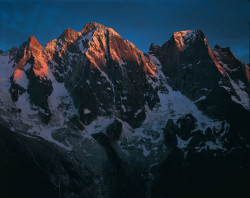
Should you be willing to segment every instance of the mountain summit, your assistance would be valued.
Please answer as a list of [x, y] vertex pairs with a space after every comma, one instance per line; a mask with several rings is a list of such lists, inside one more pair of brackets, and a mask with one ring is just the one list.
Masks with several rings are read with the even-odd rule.
[[[162, 45], [151, 44], [149, 53], [142, 53], [134, 44], [123, 38], [114, 30], [97, 23], [92, 22], [85, 25], [83, 29], [79, 32], [66, 28], [61, 35], [42, 46], [33, 35], [18, 48], [13, 48], [9, 51], [0, 53], [0, 126], [3, 131], [0, 135], [4, 142], [0, 147], [6, 157], [0, 157], [0, 166], [4, 164], [4, 175], [20, 175], [7, 166], [9, 159], [13, 161], [13, 168], [20, 163], [23, 170], [27, 172], [27, 164], [42, 180], [34, 179], [33, 174], [29, 175], [38, 187], [41, 181], [50, 191], [49, 195], [65, 197], [155, 197], [175, 197], [176, 193], [182, 195], [200, 194], [208, 185], [222, 193], [233, 191], [231, 184], [245, 186], [243, 180], [249, 171], [250, 164], [248, 159], [250, 143], [249, 124], [250, 109], [249, 102], [249, 91], [250, 73], [249, 66], [241, 62], [229, 48], [224, 48], [217, 45], [211, 49], [202, 30], [190, 30], [174, 32], [171, 38]], [[238, 172], [230, 179], [221, 176], [233, 174]], [[184, 189], [183, 194], [178, 189]], [[10, 159], [12, 155], [16, 160]]]

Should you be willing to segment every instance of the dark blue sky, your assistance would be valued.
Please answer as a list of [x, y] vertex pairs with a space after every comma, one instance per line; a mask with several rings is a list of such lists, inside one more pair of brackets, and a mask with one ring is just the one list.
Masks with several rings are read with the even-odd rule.
[[50, 40], [58, 37], [67, 27], [79, 31], [83, 28], [85, 24], [92, 21], [101, 23], [107, 27], [111, 27], [115, 30], [125, 39], [127, 39], [136, 45], [141, 50], [147, 52], [151, 43], [162, 44], [171, 38], [172, 32], [189, 29], [201, 29], [205, 34], [211, 48], [218, 44], [224, 47], [229, 46], [237, 56], [246, 63], [249, 63], [249, 32], [250, 10], [250, 4], [248, 0], [154, 0], [149, 1], [145, 0], [127, 1], [116, 0], [110, 1], [101, 0], [97, 1], [69, 1], [65, 0], [49, 1], [42, 0], [22, 1], [0, 0], [0, 49], [7, 50], [14, 46], [20, 46], [21, 43], [28, 39], [29, 35], [33, 35], [44, 45]]

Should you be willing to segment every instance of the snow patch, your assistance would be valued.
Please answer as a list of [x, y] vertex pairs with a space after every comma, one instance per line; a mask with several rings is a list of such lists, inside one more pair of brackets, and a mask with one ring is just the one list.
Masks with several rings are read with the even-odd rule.
[[84, 109], [84, 114], [87, 114], [91, 112], [89, 109]]
[[183, 149], [187, 148], [188, 145], [192, 138], [191, 136], [187, 141], [186, 139], [186, 141], [181, 139], [178, 135], [176, 135], [177, 139], [177, 146], [179, 149]]
[[28, 85], [29, 81], [27, 78], [26, 74], [24, 73], [26, 72], [21, 71], [19, 72], [22, 72], [22, 77], [18, 79], [15, 80], [16, 83], [22, 87], [27, 90]]
[[199, 102], [199, 101], [207, 99], [206, 98], [206, 96], [201, 96], [199, 99], [195, 100], [195, 103]]
[[230, 82], [234, 89], [237, 94], [237, 95], [239, 98], [238, 100], [235, 96], [231, 96], [231, 99], [237, 103], [241, 105], [246, 109], [249, 110], [250, 108], [249, 97], [248, 93], [245, 92], [242, 87], [245, 87], [242, 85], [244, 85], [241, 81], [237, 81], [239, 82], [237, 83], [231, 79], [229, 75], [228, 76], [228, 77], [230, 81]]

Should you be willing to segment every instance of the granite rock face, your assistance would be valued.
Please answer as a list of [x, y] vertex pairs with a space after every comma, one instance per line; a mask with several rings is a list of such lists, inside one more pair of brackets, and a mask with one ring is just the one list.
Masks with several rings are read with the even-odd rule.
[[150, 53], [155, 55], [160, 61], [162, 65], [162, 69], [165, 74], [170, 78], [170, 82], [175, 89], [180, 90], [192, 100], [198, 100], [202, 96], [208, 94], [208, 90], [210, 90], [216, 87], [224, 71], [221, 67], [217, 62], [208, 44], [203, 32], [199, 30], [192, 31], [188, 31], [174, 32], [170, 40], [161, 46], [155, 47], [151, 45], [150, 49]]
[[174, 32], [172, 38], [160, 47], [154, 44], [151, 45], [149, 53], [150, 54], [158, 58], [162, 65], [162, 70], [168, 78], [168, 82], [174, 89], [179, 90], [186, 96], [196, 103], [200, 110], [211, 117], [222, 120], [227, 118], [227, 116], [233, 107], [236, 103], [240, 104], [243, 108], [249, 111], [249, 67], [236, 58], [230, 48], [221, 48], [217, 44], [213, 50], [211, 50], [208, 44], [205, 36], [203, 32], [199, 30], [189, 31]]
[[[0, 148], [0, 167], [5, 179], [0, 178], [1, 183], [5, 183], [4, 195], [10, 193], [10, 197], [16, 197], [16, 192], [28, 197], [34, 197], [40, 192], [38, 196], [55, 197], [172, 197], [201, 194], [206, 191], [212, 194], [216, 192], [223, 193], [229, 186], [228, 195], [249, 190], [244, 180], [248, 177], [250, 168], [249, 153], [250, 144], [249, 121], [250, 114], [249, 99], [249, 66], [241, 62], [229, 48], [223, 48], [216, 45], [212, 51], [202, 30], [191, 30], [175, 32], [169, 40], [161, 46], [154, 44], [150, 46], [149, 53], [142, 53], [134, 44], [123, 38], [115, 31], [98, 23], [90, 22], [78, 33], [68, 28], [64, 30], [60, 36], [43, 46], [32, 36], [19, 47], [15, 47], [6, 52], [0, 52], [0, 125], [1, 129]], [[27, 175], [27, 184], [33, 188], [29, 191], [21, 182], [20, 178]], [[12, 184], [17, 186], [17, 191], [11, 191]], [[12, 179], [17, 175], [17, 180]]]
[[[151, 110], [159, 99], [156, 93], [148, 82], [147, 78], [154, 78], [155, 67], [148, 56], [139, 50], [131, 43], [123, 38], [112, 29], [108, 28], [96, 23], [88, 23], [81, 32], [76, 32], [67, 28], [59, 38], [50, 42], [45, 46], [44, 53], [47, 57], [49, 65], [55, 77], [58, 81], [64, 82], [65, 86], [69, 91], [78, 110], [81, 120], [85, 124], [89, 124], [99, 116], [109, 116], [114, 114], [134, 127], [139, 127], [142, 122], [145, 118], [145, 105], [147, 102]], [[139, 110], [142, 113], [136, 114]]]
[[19, 49], [14, 52], [14, 56], [16, 67], [13, 74], [10, 79], [11, 83], [10, 92], [12, 100], [16, 102], [21, 95], [26, 92], [29, 94], [29, 99], [31, 104], [41, 108], [40, 114], [43, 122], [48, 123], [51, 114], [48, 105], [48, 98], [51, 94], [53, 89], [51, 80], [49, 78], [48, 68], [45, 60], [42, 56], [42, 45], [38, 42], [34, 36], [31, 36], [28, 40], [21, 45]]

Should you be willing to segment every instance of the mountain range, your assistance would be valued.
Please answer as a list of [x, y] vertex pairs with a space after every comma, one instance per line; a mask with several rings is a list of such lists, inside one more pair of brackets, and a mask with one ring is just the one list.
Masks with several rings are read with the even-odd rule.
[[222, 47], [218, 45], [211, 49], [202, 30], [190, 30], [174, 32], [171, 38], [161, 46], [152, 43], [147, 54], [141, 51], [129, 41], [122, 38], [117, 32], [98, 23], [90, 22], [79, 32], [66, 28], [59, 37], [42, 46], [33, 35], [19, 47], [15, 47], [6, 52], [0, 51], [0, 128], [0, 170], [1, 176], [0, 181], [3, 197], [138, 197], [170, 197], [208, 195], [231, 195], [240, 196], [248, 192], [250, 169], [250, 102], [250, 68], [236, 57], [229, 47]]

